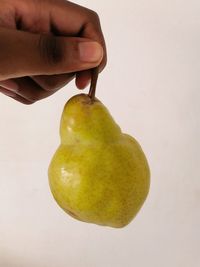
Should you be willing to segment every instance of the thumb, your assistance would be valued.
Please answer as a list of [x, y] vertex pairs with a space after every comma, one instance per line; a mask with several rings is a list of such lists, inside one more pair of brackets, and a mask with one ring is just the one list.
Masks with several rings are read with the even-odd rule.
[[25, 76], [40, 75], [51, 75], [56, 74], [76, 72], [93, 68], [99, 65], [103, 57], [103, 49], [99, 43], [91, 41], [90, 39], [71, 37], [60, 37], [44, 34], [35, 34], [27, 32], [2, 28], [0, 28], [0, 80]]

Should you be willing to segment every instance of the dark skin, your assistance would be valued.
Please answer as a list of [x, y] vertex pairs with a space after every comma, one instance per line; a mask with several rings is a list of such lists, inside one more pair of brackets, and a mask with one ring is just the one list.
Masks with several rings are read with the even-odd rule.
[[93, 11], [70, 2], [63, 0], [0, 0], [0, 92], [24, 104], [31, 104], [39, 100], [47, 97], [51, 95], [75, 78], [77, 87], [81, 89], [85, 88], [91, 80], [91, 69], [99, 66], [99, 72], [106, 66], [106, 47], [99, 20], [98, 15]]

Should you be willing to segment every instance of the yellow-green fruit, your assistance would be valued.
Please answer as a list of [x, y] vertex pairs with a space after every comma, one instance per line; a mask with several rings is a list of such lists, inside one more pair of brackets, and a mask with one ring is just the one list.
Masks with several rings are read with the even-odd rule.
[[88, 95], [81, 94], [73, 97], [66, 103], [62, 116], [60, 129], [61, 143], [52, 160], [49, 169], [49, 177], [50, 187], [53, 195], [60, 207], [73, 217], [81, 221], [114, 227], [124, 227], [131, 221], [140, 209], [146, 198], [149, 190], [150, 173], [147, 161], [143, 152], [139, 144], [133, 137], [122, 133], [119, 127], [115, 122], [106, 108], [99, 100], [92, 101]]

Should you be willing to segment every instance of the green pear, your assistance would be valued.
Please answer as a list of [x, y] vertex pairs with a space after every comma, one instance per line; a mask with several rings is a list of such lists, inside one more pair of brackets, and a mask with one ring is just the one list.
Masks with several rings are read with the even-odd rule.
[[89, 223], [119, 228], [125, 226], [130, 223], [142, 206], [148, 194], [150, 182], [150, 170], [145, 156], [138, 142], [132, 137], [123, 133], [106, 108], [98, 99], [91, 99], [87, 94], [82, 94], [72, 97], [66, 104], [62, 116], [60, 129], [61, 143], [54, 156], [49, 167], [49, 181], [52, 194], [59, 205], [63, 210], [76, 219]]

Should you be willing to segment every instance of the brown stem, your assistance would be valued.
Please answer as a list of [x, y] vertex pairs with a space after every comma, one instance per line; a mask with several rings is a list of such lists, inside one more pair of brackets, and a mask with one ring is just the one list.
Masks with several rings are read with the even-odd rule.
[[88, 94], [92, 101], [96, 100], [95, 99], [96, 88], [98, 77], [98, 75], [99, 71], [97, 66], [96, 68], [92, 69], [92, 76], [91, 83], [90, 87], [89, 94]]

